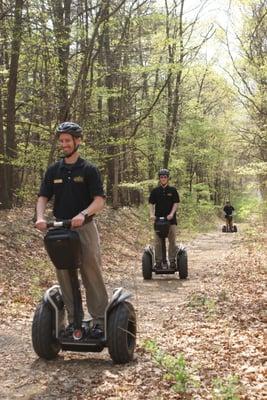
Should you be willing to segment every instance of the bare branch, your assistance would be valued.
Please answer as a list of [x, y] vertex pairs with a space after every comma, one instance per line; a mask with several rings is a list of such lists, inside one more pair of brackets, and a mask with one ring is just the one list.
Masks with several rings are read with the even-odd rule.
[[160, 90], [158, 94], [155, 99], [151, 105], [148, 109], [146, 113], [139, 119], [134, 128], [133, 132], [129, 137], [129, 139], [135, 136], [137, 132], [138, 129], [143, 121], [148, 117], [160, 98], [162, 93], [166, 87], [169, 82], [172, 75], [172, 73], [170, 73], [167, 78], [164, 84]]

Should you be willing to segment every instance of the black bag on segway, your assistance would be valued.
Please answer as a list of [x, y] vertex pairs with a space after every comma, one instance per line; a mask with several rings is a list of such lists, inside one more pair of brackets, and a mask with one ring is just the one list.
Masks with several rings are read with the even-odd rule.
[[164, 217], [156, 219], [155, 224], [154, 222], [154, 227], [155, 231], [160, 238], [164, 238], [168, 237], [169, 230], [170, 226], [170, 222], [165, 218]]
[[66, 229], [56, 228], [58, 229], [52, 229], [48, 231], [44, 238], [45, 247], [50, 258], [53, 263], [57, 269], [75, 269], [80, 267], [81, 261], [81, 245], [79, 235], [77, 231]]

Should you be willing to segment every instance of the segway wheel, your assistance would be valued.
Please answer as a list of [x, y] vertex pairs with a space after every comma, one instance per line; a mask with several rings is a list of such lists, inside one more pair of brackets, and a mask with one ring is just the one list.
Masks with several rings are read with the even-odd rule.
[[236, 232], [237, 232], [237, 226], [235, 224], [233, 227], [233, 231]]
[[125, 302], [120, 303], [114, 308], [111, 311], [108, 318], [108, 339], [107, 344], [109, 353], [114, 363], [120, 364], [124, 364], [130, 362], [133, 358], [134, 351], [136, 343], [136, 317], [134, 309], [131, 303]]
[[227, 232], [227, 228], [225, 224], [222, 228], [222, 232]]
[[42, 301], [37, 307], [33, 318], [32, 331], [32, 342], [34, 350], [39, 357], [45, 359], [50, 360], [56, 357], [60, 350], [60, 346], [58, 342], [53, 335], [53, 313], [50, 307], [46, 302]]
[[144, 252], [142, 258], [142, 271], [144, 280], [151, 280], [152, 276], [152, 258], [150, 254], [146, 252]]
[[185, 250], [181, 250], [183, 251], [178, 252], [177, 257], [177, 262], [179, 277], [181, 279], [186, 279], [188, 276], [188, 260], [187, 253]]

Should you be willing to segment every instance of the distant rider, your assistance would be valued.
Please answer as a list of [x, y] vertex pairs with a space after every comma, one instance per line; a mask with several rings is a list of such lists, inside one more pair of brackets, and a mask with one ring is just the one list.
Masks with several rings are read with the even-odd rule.
[[229, 200], [227, 200], [225, 205], [223, 209], [225, 218], [226, 219], [226, 223], [230, 228], [231, 232], [233, 229], [233, 213], [235, 210], [233, 206], [231, 204]]
[[[168, 238], [169, 243], [168, 252], [169, 259], [171, 268], [176, 268], [176, 254], [177, 250], [176, 241], [176, 230], [177, 226], [176, 213], [178, 206], [179, 201], [180, 203], [179, 195], [175, 187], [169, 185], [170, 174], [168, 169], [160, 169], [158, 173], [159, 181], [159, 186], [153, 189], [152, 190], [149, 197], [150, 211], [150, 216], [151, 220], [155, 222], [156, 219], [160, 217], [165, 217], [170, 223]], [[154, 242], [155, 250], [156, 268], [162, 268], [162, 244], [161, 239], [154, 230]]]

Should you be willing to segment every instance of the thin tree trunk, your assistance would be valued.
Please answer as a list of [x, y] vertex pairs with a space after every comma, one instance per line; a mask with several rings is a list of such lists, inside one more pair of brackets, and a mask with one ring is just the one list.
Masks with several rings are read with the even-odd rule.
[[[0, 208], [8, 208], [10, 207], [8, 194], [7, 187], [7, 177], [6, 173], [5, 154], [5, 140], [4, 135], [3, 116], [3, 112], [2, 85], [2, 79], [0, 76]], [[2, 65], [2, 52], [0, 52], [0, 65]]]
[[52, 4], [53, 4], [54, 21], [54, 29], [57, 42], [58, 63], [59, 71], [58, 93], [59, 103], [59, 109], [58, 118], [60, 122], [64, 121], [69, 118], [69, 114], [68, 71], [68, 67], [70, 44], [70, 30], [71, 26], [70, 13], [71, 8], [72, 0], [63, 0], [63, 4], [61, 0], [54, 0]]
[[[109, 96], [107, 102], [108, 111], [109, 133], [110, 140], [114, 141], [108, 148], [109, 158], [107, 164], [107, 192], [108, 198], [112, 199], [112, 204], [114, 208], [118, 208], [118, 163], [116, 159], [116, 155], [117, 149], [114, 143], [116, 140], [118, 135], [116, 126], [117, 122], [117, 99], [113, 96]], [[105, 14], [107, 19], [106, 23], [104, 27], [103, 39], [103, 43], [105, 55], [107, 72], [106, 71], [105, 83], [106, 87], [111, 94], [114, 89], [115, 85], [114, 71], [116, 70], [115, 65], [116, 65], [110, 46], [110, 31], [108, 18], [109, 10], [110, 5], [109, 0], [107, 0], [105, 10], [103, 11]]]
[[14, 168], [11, 162], [16, 158], [17, 152], [15, 130], [15, 119], [16, 115], [15, 102], [17, 88], [18, 70], [18, 65], [20, 53], [22, 30], [22, 11], [24, 3], [24, 0], [16, 0], [15, 5], [15, 14], [12, 38], [11, 51], [11, 57], [9, 75], [8, 84], [7, 107], [7, 111], [6, 115], [7, 119], [6, 151], [6, 155], [8, 159], [6, 170], [7, 177], [8, 207], [11, 207], [13, 203], [13, 197], [15, 185]]
[[[63, 122], [70, 118], [69, 101], [68, 76], [68, 67], [70, 47], [70, 34], [71, 24], [70, 15], [72, 0], [63, 0], [63, 4], [61, 0], [55, 0], [52, 2], [53, 12], [53, 22], [55, 35], [57, 42], [58, 65], [59, 71], [59, 78], [57, 91], [58, 93], [58, 106], [59, 108], [57, 117], [57, 121]], [[52, 164], [56, 147], [57, 140], [55, 136], [52, 139], [51, 147], [48, 160], [48, 165]]]
[[[179, 69], [176, 75], [174, 92], [172, 88], [173, 82], [171, 78], [168, 84], [168, 102], [167, 123], [166, 136], [165, 140], [163, 164], [164, 168], [168, 168], [170, 157], [171, 150], [174, 142], [175, 136], [178, 130], [178, 121], [180, 102], [180, 95], [182, 75], [182, 70], [184, 55], [183, 32], [183, 22], [184, 4], [184, 0], [181, 0], [180, 4], [179, 23], [178, 33], [179, 49], [178, 65]], [[169, 61], [171, 64], [174, 62], [175, 58], [176, 45], [172, 45], [172, 49], [169, 44]], [[168, 19], [167, 21], [166, 29], [167, 37], [169, 38], [169, 30]]]
[[[4, 117], [3, 104], [3, 94], [2, 89], [4, 81], [2, 75], [0, 75], [0, 208], [8, 208], [9, 206], [7, 187], [6, 165], [5, 164], [5, 145], [4, 128], [3, 121]], [[5, 64], [4, 59], [4, 46], [3, 41], [0, 45], [0, 67], [4, 67]], [[3, 4], [2, 0], [0, 2], [0, 14], [3, 14]], [[0, 31], [1, 37], [3, 37], [2, 26], [0, 26]]]

